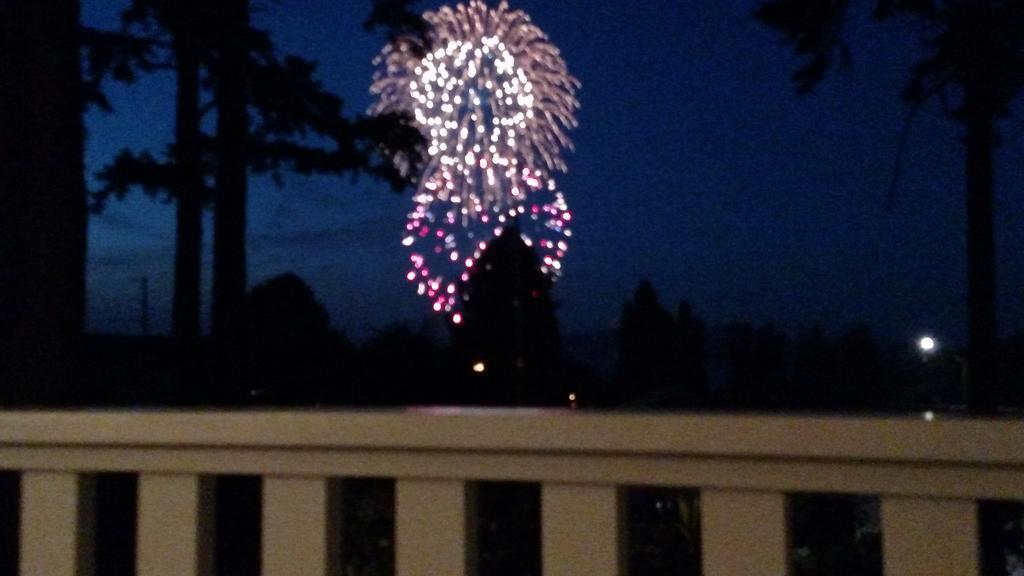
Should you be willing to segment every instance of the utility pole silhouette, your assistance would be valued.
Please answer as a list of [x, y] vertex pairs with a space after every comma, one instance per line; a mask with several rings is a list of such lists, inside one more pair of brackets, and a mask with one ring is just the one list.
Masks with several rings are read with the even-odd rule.
[[149, 336], [149, 302], [148, 279], [147, 275], [140, 278], [140, 331], [143, 336]]

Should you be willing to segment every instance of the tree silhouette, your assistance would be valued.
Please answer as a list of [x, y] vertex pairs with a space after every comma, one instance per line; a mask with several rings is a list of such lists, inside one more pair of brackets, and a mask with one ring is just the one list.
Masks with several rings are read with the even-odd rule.
[[[916, 112], [933, 99], [939, 100], [949, 117], [964, 126], [966, 182], [968, 286], [968, 349], [967, 354], [968, 406], [973, 413], [994, 413], [998, 403], [995, 390], [997, 340], [995, 258], [993, 216], [993, 150], [998, 143], [997, 124], [1024, 88], [1024, 4], [1018, 0], [874, 0], [874, 19], [909, 18], [919, 25], [919, 34], [912, 40], [920, 40], [929, 53], [914, 66], [902, 96], [911, 109], [903, 139]], [[811, 92], [831, 69], [852, 59], [843, 37], [844, 25], [854, 4], [849, 0], [766, 0], [754, 13], [757, 19], [784, 34], [796, 54], [805, 58], [805, 62], [792, 76], [799, 92]]]
[[[216, 142], [217, 158], [214, 221], [214, 265], [212, 323], [215, 351], [216, 376], [221, 386], [238, 387], [244, 313], [243, 300], [247, 282], [246, 226], [247, 166], [253, 153], [276, 170], [282, 160], [293, 162], [294, 171], [336, 173], [344, 171], [369, 173], [387, 179], [396, 193], [405, 187], [406, 179], [389, 161], [398, 152], [412, 159], [414, 169], [420, 143], [418, 132], [397, 116], [358, 119], [352, 124], [341, 117], [342, 100], [329, 93], [314, 77], [314, 63], [287, 56], [282, 66], [270, 60], [270, 66], [254, 66], [249, 55], [249, 43], [255, 44], [256, 52], [266, 58], [274, 52], [266, 34], [254, 35], [249, 22], [250, 0], [221, 0], [214, 84], [218, 112]], [[385, 7], [376, 1], [366, 28], [382, 26], [396, 33], [422, 33], [422, 20], [407, 11], [407, 2], [390, 2]], [[339, 153], [334, 157], [315, 146], [295, 144], [306, 129], [335, 141]], [[250, 101], [262, 114], [260, 124], [250, 127], [247, 116]], [[251, 81], [255, 88], [250, 95], [247, 87]]]
[[787, 336], [783, 333], [772, 323], [767, 323], [756, 330], [755, 337], [755, 365], [760, 391], [759, 395], [762, 406], [779, 406], [781, 394], [786, 384], [789, 355], [789, 342]]
[[540, 270], [536, 251], [525, 242], [516, 228], [512, 227], [490, 242], [470, 272], [469, 280], [462, 285], [463, 323], [453, 326], [455, 345], [468, 373], [473, 365], [482, 362], [486, 372], [481, 376], [489, 383], [482, 401], [507, 405], [563, 403], [563, 393], [555, 377], [560, 357], [560, 341], [554, 303], [551, 297], [551, 279]]
[[884, 386], [880, 354], [871, 329], [864, 325], [853, 325], [845, 330], [839, 339], [837, 350], [837, 367], [835, 371], [836, 377], [832, 398], [838, 401], [838, 408], [849, 410], [881, 409], [887, 406], [887, 392]]
[[825, 335], [820, 324], [815, 324], [798, 334], [793, 349], [793, 366], [791, 379], [785, 395], [786, 407], [800, 409], [824, 409], [833, 406], [837, 400], [832, 393], [832, 383], [836, 381], [836, 369], [837, 365], [835, 346]]
[[729, 371], [727, 396], [731, 404], [737, 407], [763, 409], [779, 407], [787, 385], [788, 357], [789, 346], [787, 337], [771, 322], [756, 328], [749, 322], [731, 324], [726, 327], [726, 343]]
[[204, 63], [208, 63], [217, 21], [212, 4], [195, 0], [135, 0], [122, 13], [121, 32], [95, 32], [104, 42], [89, 42], [91, 85], [99, 85], [105, 73], [110, 73], [118, 80], [133, 82], [138, 72], [172, 70], [176, 77], [175, 124], [175, 141], [169, 148], [166, 161], [159, 161], [149, 153], [135, 154], [126, 150], [97, 175], [104, 186], [93, 195], [94, 210], [101, 210], [108, 196], [122, 197], [130, 187], [138, 186], [150, 193], [164, 192], [176, 201], [176, 231], [172, 312], [172, 332], [175, 342], [180, 385], [191, 390], [186, 394], [194, 401], [198, 392], [200, 337], [200, 268], [202, 237], [202, 205], [210, 196], [203, 170], [203, 136], [201, 132], [201, 76]]
[[687, 302], [682, 302], [679, 307], [676, 317], [677, 351], [680, 363], [681, 377], [680, 385], [686, 392], [691, 402], [699, 405], [707, 401], [709, 393], [709, 385], [706, 362], [706, 346], [707, 332], [705, 323], [693, 313], [692, 306]]
[[451, 368], [448, 351], [444, 349], [424, 330], [413, 330], [406, 326], [396, 324], [380, 329], [360, 351], [355, 377], [350, 394], [346, 400], [350, 403], [373, 406], [394, 406], [436, 404], [453, 404], [462, 399], [454, 389], [457, 376]]
[[[272, 278], [255, 286], [247, 295], [244, 328], [246, 357], [243, 365], [244, 381], [249, 388], [247, 401], [261, 404], [292, 405], [311, 405], [331, 396], [336, 392], [329, 389], [340, 384], [341, 363], [351, 356], [346, 338], [332, 329], [327, 311], [317, 299], [309, 286], [294, 274], [286, 273]], [[234, 404], [246, 401], [243, 396], [230, 399]]]
[[76, 373], [75, 368], [83, 328], [86, 233], [86, 204], [83, 174], [83, 87], [78, 46], [79, 8], [78, 0], [55, 0], [51, 2], [0, 2], [0, 183], [0, 342], [4, 342], [0, 357], [0, 401], [7, 403], [49, 403], [72, 400], [66, 395]]
[[247, 115], [248, 103], [247, 86], [248, 72], [249, 0], [221, 0], [221, 32], [217, 46], [217, 59], [213, 67], [215, 71], [215, 95], [218, 107], [216, 142], [217, 158], [214, 218], [214, 255], [212, 329], [214, 344], [215, 377], [220, 389], [229, 390], [241, 386], [241, 364], [244, 312], [244, 298], [247, 282], [246, 249], [246, 203], [248, 187], [246, 151], [249, 128]]
[[387, 31], [390, 41], [394, 41], [400, 38], [411, 41], [410, 48], [416, 47], [425, 48], [428, 42], [426, 21], [421, 16], [410, 8], [420, 0], [373, 0], [371, 13], [364, 23], [364, 28], [368, 31], [383, 29]]
[[[399, 151], [414, 160], [419, 157], [421, 135], [400, 116], [347, 119], [342, 115], [343, 101], [325, 89], [316, 76], [316, 64], [295, 56], [278, 57], [267, 33], [248, 26], [248, 3], [238, 0], [215, 3], [137, 0], [122, 14], [121, 50], [95, 58], [95, 77], [106, 71], [117, 78], [132, 80], [134, 71], [175, 70], [179, 79], [176, 141], [162, 160], [147, 152], [124, 151], [97, 175], [103, 186], [92, 195], [97, 210], [111, 197], [121, 198], [134, 187], [152, 194], [162, 194], [178, 203], [178, 233], [175, 275], [174, 331], [190, 350], [197, 350], [199, 330], [199, 256], [202, 201], [215, 203], [213, 332], [216, 342], [217, 374], [228, 388], [238, 388], [243, 299], [246, 283], [245, 238], [245, 203], [248, 171], [270, 174], [281, 184], [283, 170], [304, 174], [366, 173], [385, 180], [398, 192], [408, 181], [392, 164], [389, 158]], [[202, 116], [217, 110], [217, 134], [214, 138], [198, 131]]]
[[[201, 205], [205, 187], [201, 170], [200, 127], [200, 69], [202, 54], [207, 47], [212, 19], [204, 10], [201, 2], [194, 0], [173, 3], [138, 0], [133, 9], [160, 11], [159, 18], [165, 22], [171, 38], [177, 81], [174, 161], [175, 168], [173, 189], [177, 198], [177, 229], [174, 270], [175, 278], [172, 305], [172, 334], [175, 339], [181, 384], [186, 389], [197, 387], [201, 332], [198, 312], [200, 304], [201, 222]], [[128, 12], [126, 20], [140, 22], [144, 14]], [[199, 391], [192, 389], [190, 397]]]
[[619, 389], [616, 400], [646, 407], [693, 409], [705, 405], [709, 399], [709, 383], [706, 362], [706, 327], [703, 321], [694, 314], [690, 304], [684, 301], [679, 305], [675, 319], [659, 302], [656, 292], [648, 280], [642, 280], [636, 289], [633, 298], [624, 304], [617, 335], [617, 358], [615, 379]]
[[767, 403], [767, 396], [758, 379], [754, 325], [748, 322], [729, 324], [725, 329], [726, 337], [726, 352], [729, 369], [727, 385], [727, 398], [732, 405], [746, 407], [759, 406]]
[[645, 395], [659, 388], [676, 385], [678, 381], [679, 367], [676, 351], [676, 334], [673, 319], [670, 313], [662, 307], [650, 280], [641, 280], [632, 299], [624, 304], [618, 334], [618, 359], [616, 371], [616, 378], [626, 399], [634, 399]]

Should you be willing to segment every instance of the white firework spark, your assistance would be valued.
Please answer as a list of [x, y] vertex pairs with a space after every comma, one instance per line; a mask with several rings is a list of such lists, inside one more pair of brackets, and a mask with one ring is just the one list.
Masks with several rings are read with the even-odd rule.
[[415, 210], [410, 213], [403, 242], [413, 250], [408, 280], [418, 283], [419, 292], [431, 298], [435, 310], [452, 311], [457, 305], [455, 281], [464, 279], [487, 239], [514, 224], [526, 240], [537, 248], [545, 271], [557, 275], [567, 248], [571, 215], [551, 173], [567, 171], [561, 151], [573, 148], [566, 131], [576, 127], [578, 81], [570, 75], [558, 50], [524, 12], [510, 9], [504, 0], [494, 9], [481, 0], [424, 13], [428, 28], [426, 49], [418, 49], [417, 42], [404, 38], [386, 46], [376, 61], [379, 67], [370, 90], [379, 98], [370, 113], [410, 113], [427, 140], [429, 156], [418, 184]]
[[429, 159], [420, 182], [420, 191], [446, 201], [456, 197], [471, 217], [495, 205], [510, 203], [523, 192], [518, 189], [516, 175], [524, 168], [566, 171], [561, 149], [573, 147], [565, 131], [576, 126], [574, 114], [579, 105], [575, 95], [579, 82], [568, 73], [558, 50], [524, 12], [510, 9], [504, 0], [493, 10], [481, 0], [471, 0], [467, 6], [462, 4], [423, 14], [429, 26], [428, 45], [431, 51], [422, 57], [405, 41], [386, 46], [379, 59], [381, 66], [370, 89], [380, 97], [372, 113], [403, 112], [412, 114], [429, 141]]

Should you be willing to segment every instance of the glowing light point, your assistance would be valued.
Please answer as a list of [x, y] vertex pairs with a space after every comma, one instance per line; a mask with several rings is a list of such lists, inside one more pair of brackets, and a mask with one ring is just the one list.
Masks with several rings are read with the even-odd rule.
[[933, 337], [929, 336], [923, 336], [918, 341], [918, 347], [920, 351], [926, 354], [930, 354], [934, 353], [937, 349], [938, 343]]
[[480, 374], [486, 372], [486, 364], [482, 361], [477, 361], [472, 367], [473, 372]]

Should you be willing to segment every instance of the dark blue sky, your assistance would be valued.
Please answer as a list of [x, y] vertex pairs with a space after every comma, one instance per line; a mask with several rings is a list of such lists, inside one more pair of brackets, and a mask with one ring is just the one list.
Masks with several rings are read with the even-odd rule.
[[[796, 63], [776, 36], [750, 19], [751, 1], [517, 0], [511, 5], [526, 10], [560, 48], [572, 72], [582, 81], [580, 127], [573, 135], [578, 150], [567, 158], [571, 171], [559, 180], [574, 211], [574, 242], [556, 292], [564, 332], [610, 329], [640, 277], [649, 277], [670, 307], [687, 298], [712, 325], [741, 319], [774, 320], [792, 331], [819, 319], [829, 328], [863, 320], [894, 340], [928, 331], [954, 342], [963, 338], [965, 268], [962, 157], [958, 128], [933, 108], [920, 115], [906, 152], [903, 182], [891, 207], [886, 193], [899, 131], [906, 110], [897, 95], [917, 54], [905, 25], [854, 23], [851, 35], [856, 66], [835, 76], [811, 96], [795, 96], [787, 78]], [[421, 321], [428, 308], [403, 279], [407, 255], [400, 244], [402, 225], [412, 200], [370, 180], [292, 177], [280, 189], [264, 178], [252, 179], [249, 213], [250, 283], [290, 270], [308, 280], [338, 326], [358, 338], [393, 320]], [[149, 276], [154, 330], [169, 330], [174, 231], [173, 207], [137, 194], [90, 221], [89, 328], [106, 333], [137, 330], [139, 276]], [[325, 83], [344, 98], [351, 113], [368, 107], [372, 60], [384, 39], [361, 30], [370, 0], [287, 0], [264, 4], [254, 23], [271, 30], [280, 50], [317, 60]], [[116, 114], [90, 113], [87, 167], [95, 172], [123, 146], [163, 150], [173, 127], [173, 77], [157, 75], [133, 86], [110, 88]], [[1001, 322], [1004, 331], [1024, 329], [1024, 169], [1024, 139], [1019, 111], [1004, 127], [1004, 144], [998, 153], [997, 230]], [[123, 1], [83, 0], [84, 20], [89, 25], [113, 27]]]

